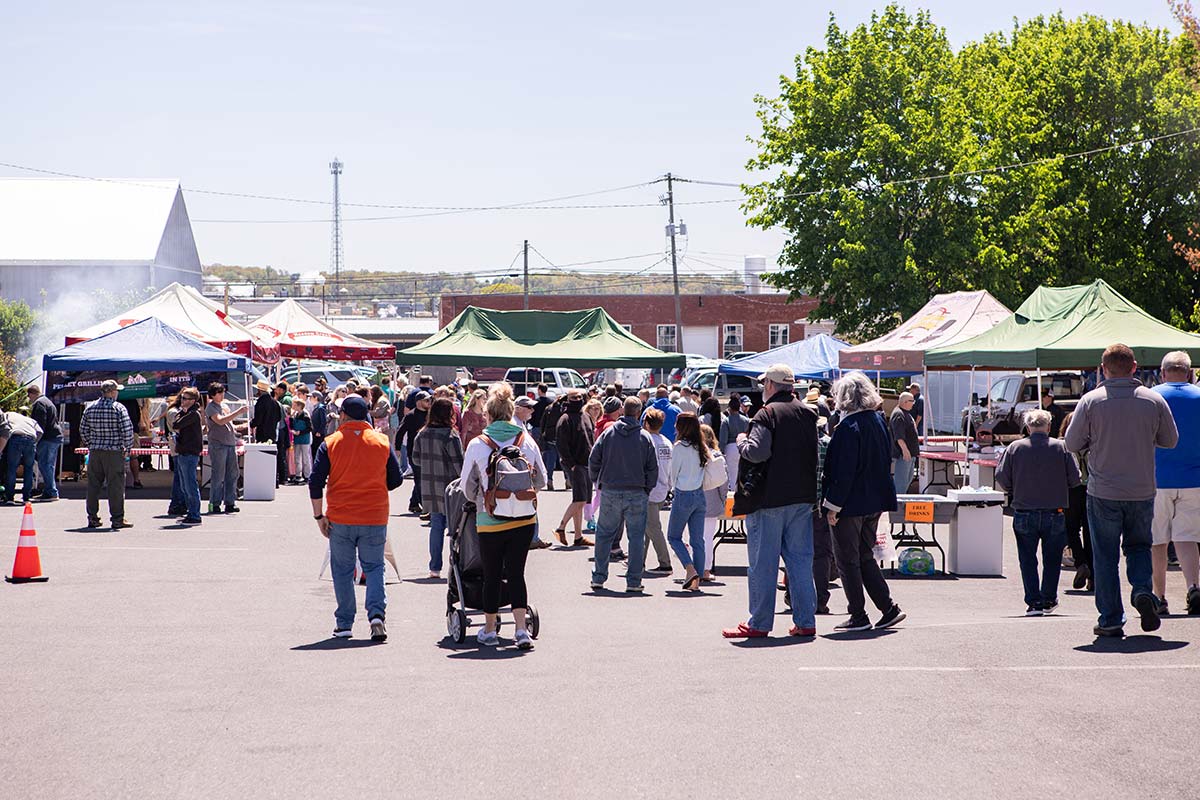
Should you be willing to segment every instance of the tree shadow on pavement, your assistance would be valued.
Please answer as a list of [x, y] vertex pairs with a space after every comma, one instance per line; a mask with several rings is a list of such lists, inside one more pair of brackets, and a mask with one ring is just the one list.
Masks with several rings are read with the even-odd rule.
[[376, 642], [369, 639], [342, 639], [331, 637], [308, 644], [298, 645], [289, 649], [293, 651], [332, 651], [379, 646], [386, 644], [385, 642]]
[[1121, 653], [1125, 654], [1172, 651], [1188, 646], [1190, 642], [1171, 640], [1165, 640], [1157, 636], [1139, 635], [1135, 635], [1124, 638], [1106, 637], [1097, 637], [1093, 643], [1074, 647], [1076, 651], [1091, 653]]

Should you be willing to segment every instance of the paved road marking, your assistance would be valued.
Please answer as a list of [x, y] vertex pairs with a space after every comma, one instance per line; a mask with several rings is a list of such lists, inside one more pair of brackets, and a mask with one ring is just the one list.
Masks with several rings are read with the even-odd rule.
[[122, 546], [116, 545], [108, 546], [102, 545], [98, 546], [42, 544], [39, 549], [52, 550], [89, 550], [93, 551], [116, 550], [141, 550], [164, 551], [194, 551], [217, 552], [248, 552], [250, 548], [232, 547], [168, 547], [146, 546]]
[[1061, 665], [1044, 665], [976, 667], [946, 666], [909, 666], [891, 665], [869, 666], [801, 666], [794, 668], [800, 672], [895, 672], [900, 673], [913, 672], [952, 673], [996, 672], [1105, 671], [1116, 670], [1193, 670], [1200, 669], [1200, 664], [1134, 664]]

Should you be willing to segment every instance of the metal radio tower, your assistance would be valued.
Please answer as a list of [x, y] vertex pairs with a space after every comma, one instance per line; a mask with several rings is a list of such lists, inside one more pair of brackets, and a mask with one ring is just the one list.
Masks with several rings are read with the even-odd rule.
[[334, 284], [335, 304], [340, 305], [340, 272], [344, 260], [340, 207], [339, 180], [344, 165], [336, 158], [329, 165], [330, 171], [333, 176], [333, 185], [331, 259], [331, 267], [334, 274]]

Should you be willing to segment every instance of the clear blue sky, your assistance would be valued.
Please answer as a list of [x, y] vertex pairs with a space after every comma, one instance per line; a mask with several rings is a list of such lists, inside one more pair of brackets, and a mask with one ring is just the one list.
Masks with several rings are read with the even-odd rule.
[[[364, 203], [471, 206], [533, 200], [638, 183], [668, 172], [708, 180], [740, 182], [756, 128], [753, 95], [775, 92], [779, 74], [792, 71], [794, 54], [821, 42], [830, 10], [844, 27], [859, 24], [884, 3], [828, 2], [551, 3], [381, 4], [318, 2], [76, 2], [11, 6], [0, 29], [0, 63], [6, 106], [0, 161], [93, 176], [129, 178], [177, 177], [190, 188], [328, 200], [332, 189], [327, 164], [336, 154], [344, 161], [343, 200]], [[489, 212], [344, 225], [349, 268], [494, 268], [507, 266], [525, 237], [556, 264], [662, 252], [665, 208]], [[329, 224], [224, 224], [194, 223], [202, 261], [276, 266], [302, 273], [329, 264]], [[982, 4], [941, 0], [923, 4], [957, 44], [1039, 13], [1096, 14], [1175, 28], [1165, 0]], [[777, 253], [782, 236], [747, 228], [736, 203], [681, 207], [690, 230], [688, 265], [698, 271], [740, 263], [739, 253]], [[193, 219], [325, 219], [323, 206], [234, 199], [194, 193], [186, 195]], [[645, 187], [574, 201], [578, 203], [653, 203], [661, 189]], [[736, 198], [736, 189], [683, 185], [677, 200]], [[406, 212], [345, 208], [347, 218]], [[630, 270], [652, 263], [654, 256], [619, 263]], [[1, 167], [0, 174], [29, 174]]]

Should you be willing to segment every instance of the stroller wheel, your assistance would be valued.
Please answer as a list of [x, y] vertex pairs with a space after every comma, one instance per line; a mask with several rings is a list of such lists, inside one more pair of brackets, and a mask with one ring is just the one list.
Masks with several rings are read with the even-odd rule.
[[466, 614], [459, 609], [452, 609], [447, 612], [447, 632], [454, 642], [460, 644], [465, 640], [467, 628], [468, 627]]
[[540, 631], [540, 617], [535, 607], [530, 604], [527, 609], [527, 625], [530, 635], [533, 639], [537, 639]]

